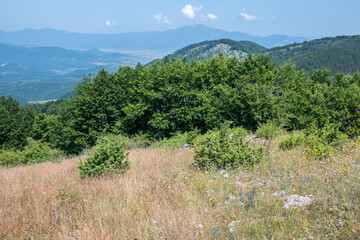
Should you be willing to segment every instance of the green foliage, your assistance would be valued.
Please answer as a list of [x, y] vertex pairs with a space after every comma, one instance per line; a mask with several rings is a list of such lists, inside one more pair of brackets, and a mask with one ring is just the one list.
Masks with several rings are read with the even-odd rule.
[[18, 151], [4, 151], [0, 152], [0, 166], [13, 166], [19, 164], [21, 161], [21, 153]]
[[186, 140], [188, 140], [187, 133], [182, 133], [184, 134], [179, 133], [169, 138], [166, 138], [154, 143], [151, 147], [158, 148], [177, 149], [183, 147], [185, 143], [190, 143]]
[[0, 96], [0, 148], [10, 149], [11, 148], [21, 148], [25, 146], [27, 137], [31, 136], [32, 126], [34, 119], [34, 111], [27, 107], [23, 107], [19, 105], [18, 101], [13, 99], [10, 97]]
[[24, 149], [21, 153], [21, 163], [24, 164], [30, 164], [39, 163], [51, 160], [55, 161], [63, 157], [64, 155], [62, 151], [55, 149], [50, 148], [49, 146], [40, 142], [34, 140], [30, 138], [27, 139], [27, 144]]
[[321, 128], [319, 128], [313, 123], [310, 128], [306, 129], [301, 133], [294, 133], [282, 139], [280, 143], [279, 147], [283, 149], [291, 149], [295, 147], [303, 145], [306, 153], [309, 159], [322, 159], [330, 157], [335, 150], [343, 147], [347, 144], [348, 140], [348, 136], [340, 131], [338, 124], [328, 124]]
[[218, 130], [210, 131], [206, 134], [195, 139], [195, 143], [194, 166], [198, 167], [202, 169], [213, 167], [220, 169], [235, 168], [241, 165], [252, 165], [261, 161], [264, 157], [265, 151], [263, 147], [256, 147], [250, 146], [250, 143], [246, 139], [247, 131], [242, 128], [230, 128], [225, 125]]
[[117, 137], [113, 135], [108, 135], [99, 138], [95, 147], [94, 153], [90, 156], [83, 162], [82, 162], [77, 166], [80, 170], [80, 177], [93, 176], [97, 176], [103, 174], [107, 174], [118, 173], [126, 170], [130, 167], [130, 163], [127, 158], [128, 158], [128, 153], [126, 153], [123, 143], [119, 142]]
[[[311, 129], [313, 124], [320, 130], [329, 124], [337, 124], [335, 128], [351, 137], [360, 135], [360, 73], [351, 76], [342, 74], [330, 75], [330, 71], [323, 69], [316, 70], [310, 76], [303, 71], [298, 71], [291, 62], [277, 68], [268, 55], [249, 56], [245, 61], [221, 56], [209, 60], [189, 62], [185, 59], [181, 60], [162, 61], [146, 67], [139, 64], [134, 68], [121, 66], [117, 72], [111, 74], [102, 69], [94, 79], [89, 75], [84, 77], [82, 82], [77, 85], [68, 100], [58, 104], [56, 115], [39, 114], [34, 120], [34, 112], [28, 107], [22, 107], [10, 98], [1, 97], [0, 114], [0, 145], [4, 148], [23, 148], [26, 144], [26, 137], [31, 137], [42, 142], [50, 143], [52, 148], [60, 149], [69, 154], [76, 154], [95, 144], [97, 138], [104, 134], [113, 134], [125, 136], [121, 141], [126, 143], [126, 149], [138, 146], [147, 146], [153, 141], [164, 140], [156, 146], [180, 147], [185, 143], [190, 143], [195, 138], [186, 133], [203, 134], [227, 121], [233, 122], [235, 126], [257, 132], [260, 137], [269, 138], [273, 135], [278, 135], [278, 128], [270, 122], [276, 123], [288, 131]], [[51, 109], [49, 105], [43, 109]]]
[[305, 130], [305, 143], [306, 147], [305, 150], [309, 158], [314, 159], [321, 159], [328, 158], [334, 150], [333, 149], [340, 146], [344, 146], [348, 140], [348, 135], [344, 134], [339, 131], [339, 127], [335, 124], [326, 124], [323, 128], [319, 128], [314, 125], [310, 128]]
[[67, 103], [67, 99], [61, 98], [55, 101], [48, 101], [44, 103], [40, 103], [28, 104], [29, 107], [35, 110], [37, 114], [56, 115], [60, 114], [62, 108], [66, 107]]
[[348, 74], [352, 74], [360, 70], [360, 50], [358, 47], [360, 43], [360, 36], [339, 36], [331, 38], [329, 37], [301, 43], [296, 43], [280, 47], [273, 48], [268, 51], [267, 52], [273, 61], [280, 65], [281, 65], [289, 59], [297, 65], [297, 69], [303, 69], [310, 73], [312, 70], [320, 68], [328, 68], [333, 75], [338, 72], [342, 72]]
[[178, 133], [172, 137], [163, 139], [152, 144], [152, 147], [156, 148], [160, 148], [175, 149], [183, 147], [186, 144], [193, 146], [194, 144], [195, 139], [199, 136], [199, 131], [197, 130], [193, 130], [195, 131], [192, 131], [184, 133]]
[[261, 124], [259, 126], [257, 130], [256, 131], [256, 136], [261, 138], [268, 139], [275, 138], [284, 132], [284, 131], [279, 125], [272, 121], [268, 121], [267, 123]]
[[299, 134], [293, 133], [292, 133], [288, 136], [287, 136], [280, 141], [279, 147], [284, 150], [286, 149], [289, 150], [295, 147], [301, 146], [305, 141], [305, 135], [303, 134], [297, 133]]
[[39, 163], [47, 161], [55, 161], [63, 157], [64, 153], [59, 150], [50, 148], [48, 145], [34, 140], [35, 139], [27, 138], [27, 144], [22, 151], [4, 151], [0, 153], [0, 165], [5, 166], [12, 166], [20, 164], [32, 164]]

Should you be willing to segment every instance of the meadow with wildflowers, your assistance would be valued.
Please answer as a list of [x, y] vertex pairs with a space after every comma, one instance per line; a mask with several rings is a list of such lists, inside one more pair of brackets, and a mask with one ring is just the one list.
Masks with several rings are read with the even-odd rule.
[[[190, 148], [174, 148], [172, 144], [154, 148], [138, 148], [129, 150], [130, 169], [119, 175], [105, 175], [92, 178], [81, 178], [77, 165], [84, 156], [58, 162], [49, 162], [33, 165], [2, 169], [0, 173], [0, 239], [248, 239], [355, 239], [359, 237], [360, 220], [360, 168], [359, 164], [360, 154], [359, 139], [352, 139], [340, 148], [333, 148], [327, 158], [314, 159], [311, 152], [304, 151], [305, 145], [284, 150], [280, 144], [289, 136], [285, 133], [265, 142], [249, 141], [250, 147], [266, 147], [268, 155], [257, 164], [249, 165], [245, 164], [229, 169], [216, 167], [198, 168], [194, 164], [194, 156], [198, 150], [196, 139]], [[294, 209], [284, 209], [284, 203], [289, 195], [312, 196], [312, 204]], [[185, 138], [178, 138], [178, 142], [183, 142]]]

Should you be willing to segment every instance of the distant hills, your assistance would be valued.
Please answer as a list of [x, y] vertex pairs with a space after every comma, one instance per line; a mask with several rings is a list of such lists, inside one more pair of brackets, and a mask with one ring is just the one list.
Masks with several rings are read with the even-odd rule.
[[225, 39], [210, 41], [206, 41], [190, 45], [174, 52], [164, 58], [173, 58], [180, 59], [185, 57], [190, 61], [199, 59], [201, 60], [211, 58], [221, 53], [227, 56], [235, 56], [242, 60], [250, 54], [267, 54], [276, 63], [280, 65], [290, 60], [296, 65], [297, 69], [303, 69], [310, 72], [314, 69], [321, 68], [328, 68], [333, 74], [337, 72], [342, 72], [347, 74], [351, 74], [360, 70], [360, 36], [341, 36], [337, 37], [329, 37], [310, 41], [306, 41], [302, 43], [296, 43], [280, 47], [271, 48], [269, 49], [248, 41], [236, 41]]
[[226, 38], [236, 40], [242, 40], [251, 41], [269, 48], [288, 44], [296, 42], [302, 42], [309, 39], [303, 37], [280, 35], [272, 35], [264, 37], [254, 36], [240, 32], [230, 32], [202, 25], [192, 25], [166, 31], [144, 32], [134, 32], [114, 34], [85, 34], [73, 33], [61, 30], [47, 29], [26, 29], [14, 32], [10, 32], [0, 31], [0, 42], [16, 45], [25, 46], [56, 46], [65, 48], [86, 49], [93, 49], [91, 48], [104, 49], [131, 50], [155, 50], [167, 52], [172, 52], [178, 49], [193, 43], [208, 40], [213, 40]]
[[80, 81], [83, 76], [90, 73], [96, 74], [100, 68], [104, 68], [110, 71], [116, 71], [120, 65], [124, 66], [126, 65], [135, 66], [137, 62], [143, 60], [141, 57], [117, 53], [105, 52], [95, 49], [85, 51], [71, 50], [58, 47], [39, 47], [29, 48], [0, 43], [0, 95], [11, 95], [22, 103], [29, 101], [54, 99], [66, 96], [66, 93], [72, 90], [74, 84]]

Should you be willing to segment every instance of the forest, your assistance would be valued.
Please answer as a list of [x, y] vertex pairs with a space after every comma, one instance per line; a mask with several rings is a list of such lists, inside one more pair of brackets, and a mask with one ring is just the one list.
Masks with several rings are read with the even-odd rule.
[[120, 67], [117, 72], [111, 73], [101, 69], [95, 78], [90, 75], [84, 77], [82, 81], [74, 87], [74, 91], [69, 98], [43, 104], [25, 105], [21, 106], [16, 99], [6, 96], [0, 97], [0, 145], [3, 150], [21, 150], [28, 145], [29, 138], [70, 154], [76, 154], [94, 145], [99, 136], [107, 133], [120, 134], [124, 136], [141, 136], [149, 141], [165, 139], [182, 133], [195, 132], [201, 134], [218, 127], [225, 122], [231, 122], [232, 126], [254, 131], [263, 124], [271, 122], [289, 131], [310, 129], [314, 127], [320, 129], [329, 126], [350, 137], [357, 136], [360, 132], [360, 74], [348, 75], [340, 73], [331, 76], [329, 69], [316, 69], [310, 75], [303, 71], [296, 70], [294, 65], [290, 63], [277, 67], [267, 55], [249, 56], [244, 62], [234, 58], [217, 57], [209, 60], [188, 62], [186, 59], [178, 60], [159, 61], [149, 67], [138, 64], [135, 68], [127, 67]]

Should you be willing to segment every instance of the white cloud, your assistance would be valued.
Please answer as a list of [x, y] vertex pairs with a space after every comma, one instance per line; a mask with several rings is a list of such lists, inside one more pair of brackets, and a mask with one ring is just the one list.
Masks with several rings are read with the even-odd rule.
[[208, 19], [213, 20], [217, 19], [219, 17], [211, 13], [208, 13], [207, 16]]
[[170, 21], [167, 16], [163, 16], [162, 13], [160, 13], [156, 15], [155, 14], [154, 19], [156, 19], [159, 23], [163, 23], [168, 24], [170, 23]]
[[219, 17], [217, 15], [210, 13], [206, 14], [208, 15], [201, 15], [201, 19], [204, 21], [215, 20]]
[[169, 21], [168, 17], [165, 16], [163, 19], [163, 23], [168, 24], [170, 24], [170, 19]]
[[116, 22], [110, 22], [110, 21], [106, 19], [105, 24], [108, 26], [115, 26], [116, 24]]
[[245, 10], [247, 9], [243, 8], [241, 13], [239, 14], [247, 21], [251, 21], [258, 20], [262, 19], [256, 16], [250, 15], [246, 13], [245, 14]]
[[155, 19], [159, 22], [161, 22], [163, 17], [161, 13], [159, 14], [154, 16]]
[[190, 4], [186, 4], [188, 5], [185, 5], [183, 9], [181, 11], [182, 14], [186, 17], [190, 19], [192, 19], [196, 16], [195, 12], [201, 10], [202, 8], [201, 4], [199, 7], [195, 7]]

